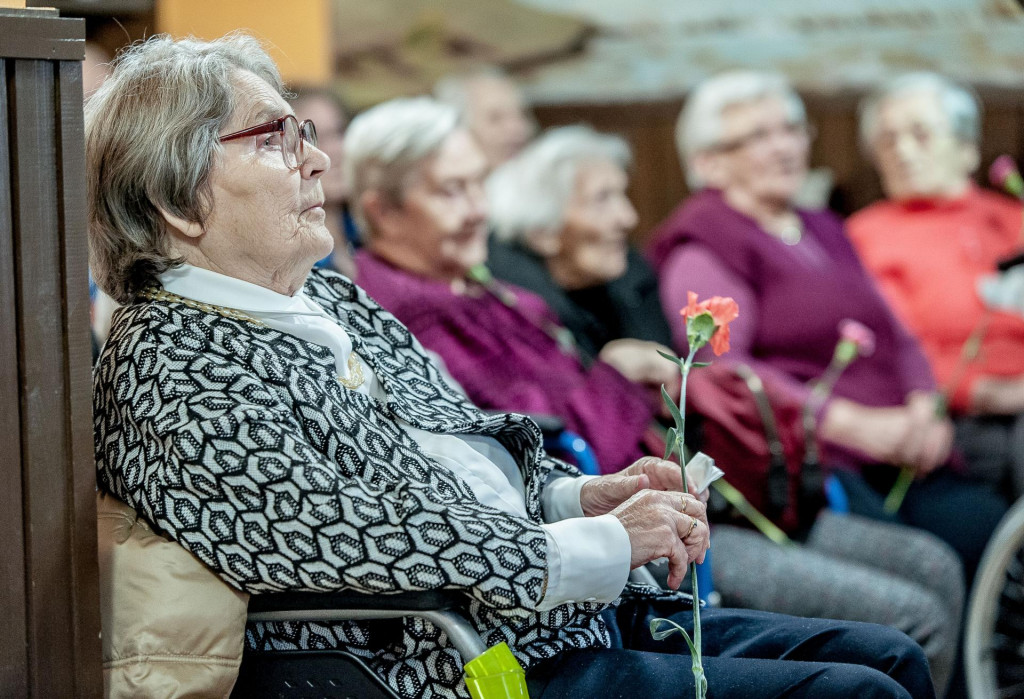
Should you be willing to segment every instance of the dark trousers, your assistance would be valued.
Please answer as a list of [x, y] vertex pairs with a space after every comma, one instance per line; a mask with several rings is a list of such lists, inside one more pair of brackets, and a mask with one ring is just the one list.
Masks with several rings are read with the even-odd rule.
[[960, 557], [964, 567], [965, 579], [969, 589], [986, 544], [1008, 508], [1006, 501], [991, 485], [956, 473], [947, 468], [941, 468], [923, 479], [913, 481], [902, 506], [896, 515], [887, 514], [882, 507], [896, 474], [896, 469], [889, 467], [870, 470], [863, 476], [845, 471], [835, 472], [847, 493], [852, 513], [879, 520], [902, 523], [929, 531], [950, 545]]
[[[703, 634], [703, 662], [708, 682], [708, 699], [751, 699], [777, 697], [833, 697], [934, 699], [934, 695], [926, 659], [920, 647], [903, 633], [882, 625], [792, 617], [750, 610], [704, 609], [701, 614]], [[649, 622], [652, 617], [668, 616], [686, 629], [692, 629], [692, 612], [667, 603], [625, 602], [615, 611], [609, 625], [613, 633], [613, 648], [567, 651], [532, 668], [527, 677], [531, 698], [616, 698], [664, 699], [694, 696], [694, 681], [688, 647], [678, 634], [657, 642], [650, 637]]]

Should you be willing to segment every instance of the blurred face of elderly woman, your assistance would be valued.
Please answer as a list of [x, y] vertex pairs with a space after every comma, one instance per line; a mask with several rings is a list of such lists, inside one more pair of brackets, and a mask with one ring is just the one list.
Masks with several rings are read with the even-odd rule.
[[920, 90], [888, 97], [879, 105], [874, 136], [870, 144], [887, 196], [894, 199], [907, 199], [937, 197], [954, 197], [963, 193], [969, 185], [971, 174], [978, 163], [978, 150], [974, 144], [961, 142], [954, 133], [953, 128], [936, 92], [927, 90]]
[[609, 160], [596, 159], [581, 163], [576, 175], [573, 191], [564, 214], [564, 223], [559, 239], [559, 249], [548, 261], [549, 268], [559, 285], [567, 289], [587, 288], [612, 281], [626, 272], [628, 233], [637, 224], [637, 215], [626, 193], [628, 178], [624, 168]]
[[717, 144], [700, 156], [699, 166], [709, 185], [723, 190], [727, 198], [741, 204], [740, 208], [747, 209], [743, 204], [754, 201], [754, 206], [787, 207], [803, 184], [807, 170], [810, 140], [806, 122], [792, 120], [784, 98], [777, 96], [768, 96], [728, 107], [721, 113], [720, 136]]
[[[324, 197], [319, 178], [331, 165], [324, 153], [306, 141], [302, 140], [297, 166], [289, 167], [283, 156], [283, 134], [279, 131], [224, 140], [210, 174], [212, 202], [210, 214], [203, 224], [190, 222], [165, 212], [176, 251], [189, 263], [260, 285], [290, 296], [301, 287], [315, 262], [330, 253], [333, 243], [325, 224]], [[289, 106], [267, 82], [250, 72], [242, 70], [234, 74], [235, 109], [220, 133], [222, 137], [291, 114]]]

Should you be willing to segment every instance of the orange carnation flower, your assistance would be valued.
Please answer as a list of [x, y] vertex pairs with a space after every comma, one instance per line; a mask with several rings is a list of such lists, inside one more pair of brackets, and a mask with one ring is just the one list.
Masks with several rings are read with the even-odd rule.
[[714, 296], [699, 303], [697, 293], [688, 290], [688, 304], [679, 313], [689, 320], [705, 313], [710, 315], [714, 323], [714, 331], [710, 338], [710, 344], [715, 355], [719, 356], [729, 350], [729, 344], [730, 334], [728, 324], [739, 316], [738, 305], [731, 297]]

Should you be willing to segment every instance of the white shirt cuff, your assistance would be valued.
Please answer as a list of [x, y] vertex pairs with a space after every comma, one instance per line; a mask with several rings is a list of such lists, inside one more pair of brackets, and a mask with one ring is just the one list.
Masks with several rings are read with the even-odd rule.
[[573, 477], [567, 476], [555, 476], [549, 479], [542, 490], [542, 508], [545, 522], [557, 522], [567, 519], [585, 517], [580, 502], [580, 494], [583, 484], [599, 476], [585, 476]]
[[628, 579], [631, 557], [631, 546], [625, 529], [614, 515], [607, 514], [591, 518], [577, 517], [543, 525], [547, 536], [548, 554], [548, 582], [546, 594], [538, 607], [538, 611], [547, 611], [566, 603], [581, 602], [611, 603], [620, 595]]

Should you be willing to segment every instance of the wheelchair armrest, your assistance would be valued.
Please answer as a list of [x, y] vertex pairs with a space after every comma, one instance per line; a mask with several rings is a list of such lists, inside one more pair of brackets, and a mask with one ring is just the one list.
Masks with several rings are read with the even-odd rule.
[[320, 622], [386, 619], [406, 617], [422, 617], [445, 631], [465, 663], [475, 658], [487, 649], [475, 630], [457, 609], [465, 605], [467, 599], [465, 595], [453, 590], [434, 590], [430, 591], [371, 595], [346, 591], [329, 593], [294, 592], [255, 594], [250, 596], [247, 617], [248, 622]]

